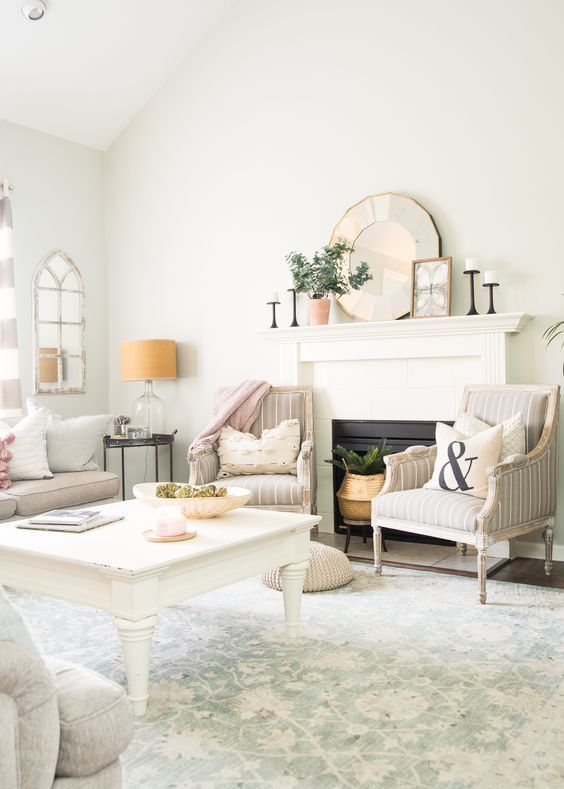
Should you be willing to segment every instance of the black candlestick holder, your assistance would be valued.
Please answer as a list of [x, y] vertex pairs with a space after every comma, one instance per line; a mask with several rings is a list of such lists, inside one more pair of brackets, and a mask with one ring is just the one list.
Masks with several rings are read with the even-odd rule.
[[296, 301], [297, 302], [296, 296], [296, 292], [295, 288], [288, 288], [287, 291], [292, 293], [292, 297], [293, 315], [292, 323], [290, 325], [291, 327], [295, 327], [299, 326], [297, 319]]
[[475, 303], [475, 286], [474, 277], [481, 272], [475, 269], [471, 269], [467, 270], [464, 270], [464, 274], [470, 275], [470, 308], [466, 315], [475, 315], [479, 314], [476, 308]]
[[278, 301], [270, 301], [266, 303], [272, 305], [272, 322], [270, 328], [278, 328], [278, 326], [276, 322], [276, 305], [281, 303]]
[[489, 308], [486, 314], [497, 314], [494, 308], [494, 304], [493, 295], [494, 288], [499, 287], [499, 283], [484, 283], [482, 287], [489, 288]]

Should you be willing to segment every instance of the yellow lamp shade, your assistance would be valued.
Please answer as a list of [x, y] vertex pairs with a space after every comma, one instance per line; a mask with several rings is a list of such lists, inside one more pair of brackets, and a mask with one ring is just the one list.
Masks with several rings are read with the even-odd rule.
[[128, 341], [120, 342], [120, 365], [121, 379], [125, 381], [171, 379], [177, 378], [176, 355], [176, 344], [174, 340], [164, 339], [149, 339], [151, 340]]

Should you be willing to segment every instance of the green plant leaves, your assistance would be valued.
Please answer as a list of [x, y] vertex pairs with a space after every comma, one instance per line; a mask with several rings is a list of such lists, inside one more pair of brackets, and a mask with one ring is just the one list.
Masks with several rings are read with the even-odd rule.
[[366, 262], [361, 262], [355, 272], [350, 272], [345, 263], [345, 257], [352, 251], [352, 247], [343, 239], [339, 239], [336, 243], [331, 246], [327, 245], [315, 252], [310, 262], [303, 253], [291, 252], [286, 258], [295, 286], [296, 292], [309, 293], [312, 298], [323, 298], [331, 294], [342, 295], [349, 293], [351, 289], [357, 290], [367, 281], [373, 278]]
[[[554, 340], [559, 336], [564, 334], [564, 321], [560, 321], [548, 327], [543, 334], [543, 338], [547, 340], [546, 341], [547, 347]], [[562, 346], [564, 347], [564, 340], [563, 338]]]
[[371, 475], [383, 472], [385, 469], [384, 457], [393, 451], [391, 447], [386, 444], [386, 438], [383, 438], [378, 445], [368, 447], [366, 452], [362, 455], [353, 450], [349, 450], [340, 445], [336, 445], [332, 451], [333, 458], [324, 461], [330, 463], [352, 474], [367, 475]]

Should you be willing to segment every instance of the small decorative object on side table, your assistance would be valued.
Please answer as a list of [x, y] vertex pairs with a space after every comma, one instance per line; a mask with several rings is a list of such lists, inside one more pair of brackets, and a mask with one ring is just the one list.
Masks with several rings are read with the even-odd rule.
[[125, 449], [133, 447], [155, 447], [155, 478], [157, 482], [159, 478], [159, 466], [158, 451], [160, 446], [169, 446], [169, 479], [173, 479], [173, 444], [177, 429], [171, 434], [163, 434], [155, 433], [151, 436], [147, 438], [133, 438], [115, 437], [107, 435], [103, 437], [103, 467], [105, 472], [107, 469], [107, 449], [117, 448], [121, 449], [122, 500], [125, 500]]
[[131, 417], [123, 415], [119, 415], [114, 420], [114, 437], [127, 437], [127, 427], [131, 421]]
[[475, 305], [475, 287], [474, 276], [480, 273], [479, 269], [477, 267], [477, 258], [465, 258], [465, 268], [463, 273], [470, 275], [470, 308], [466, 315], [475, 315], [479, 314]]
[[276, 305], [280, 303], [279, 299], [279, 295], [277, 291], [273, 291], [269, 296], [267, 303], [272, 305], [272, 322], [270, 328], [278, 328], [276, 321]]
[[489, 308], [486, 314], [495, 314], [496, 312], [494, 308], [493, 290], [500, 285], [499, 281], [499, 277], [497, 271], [492, 270], [484, 272], [484, 278], [483, 287], [489, 288]]

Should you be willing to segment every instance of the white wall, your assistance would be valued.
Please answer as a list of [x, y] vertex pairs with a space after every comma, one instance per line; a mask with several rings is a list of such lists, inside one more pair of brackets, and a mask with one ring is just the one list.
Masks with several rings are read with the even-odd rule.
[[[170, 428], [179, 428], [178, 460], [208, 416], [215, 387], [254, 375], [276, 382], [277, 361], [255, 332], [270, 323], [265, 293], [275, 288], [283, 291], [287, 277], [284, 257], [291, 249], [309, 253], [327, 242], [338, 219], [349, 206], [368, 194], [393, 191], [415, 197], [433, 214], [443, 239], [443, 253], [454, 256], [453, 313], [467, 310], [467, 282], [461, 272], [464, 257], [474, 256], [505, 273], [506, 284], [496, 292], [498, 311], [525, 311], [537, 316], [523, 337], [512, 343], [512, 380], [519, 382], [560, 382], [563, 358], [557, 347], [545, 351], [541, 331], [564, 311], [560, 230], [562, 206], [564, 107], [559, 99], [564, 59], [560, 38], [564, 17], [564, 5], [558, 0], [476, 0], [472, 3], [449, 0], [410, 0], [288, 1], [240, 0], [111, 148], [106, 156], [110, 291], [109, 387], [112, 410], [127, 410], [139, 387], [120, 384], [117, 360], [119, 339], [173, 336], [180, 344], [180, 381], [157, 386], [169, 406]], [[559, 523], [557, 541], [564, 547], [564, 522]]]
[[20, 371], [24, 398], [33, 394], [32, 315], [32, 281], [35, 268], [44, 256], [53, 249], [61, 248], [71, 256], [83, 275], [86, 298], [86, 355], [87, 389], [85, 394], [36, 396], [38, 401], [64, 416], [107, 411], [107, 272], [105, 256], [103, 198], [103, 156], [101, 152], [17, 125], [0, 120], [0, 177], [6, 176], [16, 189], [10, 193], [14, 228], [14, 244]]

